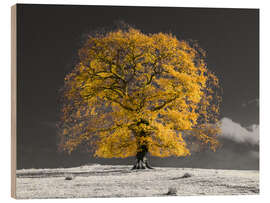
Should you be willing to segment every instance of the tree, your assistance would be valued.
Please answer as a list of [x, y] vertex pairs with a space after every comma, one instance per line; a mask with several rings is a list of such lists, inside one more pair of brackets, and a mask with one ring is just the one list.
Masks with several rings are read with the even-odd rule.
[[218, 86], [218, 79], [207, 67], [205, 61], [205, 53], [196, 43], [180, 40], [171, 34], [158, 33], [154, 34], [144, 34], [136, 29], [130, 27], [126, 30], [120, 29], [113, 31], [90, 35], [78, 53], [79, 61], [72, 72], [66, 75], [64, 85], [62, 89], [62, 115], [59, 123], [60, 149], [70, 152], [83, 145], [94, 152], [95, 156], [107, 158], [136, 156], [136, 162], [133, 168], [138, 169], [150, 168], [146, 158], [149, 151], [151, 155], [160, 157], [175, 156], [186, 156], [190, 154], [187, 138], [191, 137], [214, 150], [218, 144], [216, 137], [218, 130], [217, 120], [219, 111], [219, 104], [220, 98], [217, 93]]

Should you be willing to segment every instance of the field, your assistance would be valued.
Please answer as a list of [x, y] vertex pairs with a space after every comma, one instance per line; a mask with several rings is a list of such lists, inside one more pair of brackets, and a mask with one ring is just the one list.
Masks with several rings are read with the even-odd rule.
[[65, 198], [108, 197], [139, 197], [144, 196], [187, 195], [250, 195], [259, 193], [259, 171], [241, 170], [228, 170], [206, 169], [184, 168], [156, 168], [152, 170], [130, 170], [132, 166], [108, 165], [97, 165], [89, 165], [71, 168], [43, 169], [27, 169], [17, 170], [17, 198], [23, 199], [34, 198]]

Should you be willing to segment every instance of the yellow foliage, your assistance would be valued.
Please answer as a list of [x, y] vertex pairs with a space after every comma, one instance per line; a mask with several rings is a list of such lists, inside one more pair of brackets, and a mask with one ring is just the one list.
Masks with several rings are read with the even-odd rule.
[[150, 153], [155, 156], [185, 156], [190, 154], [187, 144], [183, 138], [183, 134], [195, 137], [203, 143], [208, 144], [213, 151], [218, 144], [215, 136], [217, 132], [205, 124], [211, 123], [215, 125], [219, 111], [219, 104], [220, 100], [216, 92], [218, 85], [218, 80], [215, 75], [208, 70], [203, 58], [204, 54], [200, 48], [185, 41], [180, 41], [172, 35], [163, 33], [151, 34], [144, 34], [138, 30], [131, 28], [127, 31], [120, 30], [94, 36], [90, 36], [79, 52], [80, 61], [71, 73], [66, 76], [63, 91], [63, 100], [62, 115], [59, 127], [59, 134], [61, 138], [60, 148], [71, 152], [83, 143], [87, 143], [94, 151], [96, 156], [103, 157], [123, 157], [134, 156], [139, 149], [141, 145], [147, 145]]

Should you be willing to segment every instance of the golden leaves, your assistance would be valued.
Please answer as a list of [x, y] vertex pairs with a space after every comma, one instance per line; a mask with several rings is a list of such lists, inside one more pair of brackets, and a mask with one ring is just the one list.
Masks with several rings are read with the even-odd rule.
[[133, 156], [139, 148], [140, 143], [147, 145], [151, 154], [157, 156], [185, 156], [189, 154], [188, 147], [180, 132], [193, 131], [188, 135], [196, 137], [203, 143], [210, 143], [213, 150], [217, 144], [215, 136], [217, 131], [211, 130], [192, 130], [201, 128], [203, 123], [216, 123], [219, 110], [219, 98], [216, 92], [218, 85], [218, 78], [207, 69], [204, 59], [205, 54], [197, 45], [191, 46], [187, 41], [180, 41], [172, 35], [163, 33], [151, 34], [144, 34], [138, 30], [131, 28], [127, 31], [120, 30], [94, 36], [90, 36], [84, 45], [79, 51], [80, 61], [73, 71], [66, 76], [63, 94], [64, 104], [62, 108], [61, 129], [59, 134], [62, 139], [61, 146], [70, 152], [75, 149], [82, 143], [86, 142], [96, 146], [95, 155], [102, 157], [124, 157]]

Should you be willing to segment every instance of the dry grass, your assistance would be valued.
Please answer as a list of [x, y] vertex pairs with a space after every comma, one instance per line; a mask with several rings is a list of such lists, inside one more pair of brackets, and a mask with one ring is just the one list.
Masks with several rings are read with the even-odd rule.
[[[62, 198], [97, 197], [128, 197], [149, 196], [180, 195], [215, 195], [258, 194], [259, 190], [259, 171], [201, 169], [183, 168], [156, 168], [153, 170], [130, 170], [133, 166], [119, 166], [97, 165], [60, 169], [26, 169], [17, 171], [17, 198]], [[64, 179], [67, 179], [71, 173], [72, 179], [68, 181]]]

